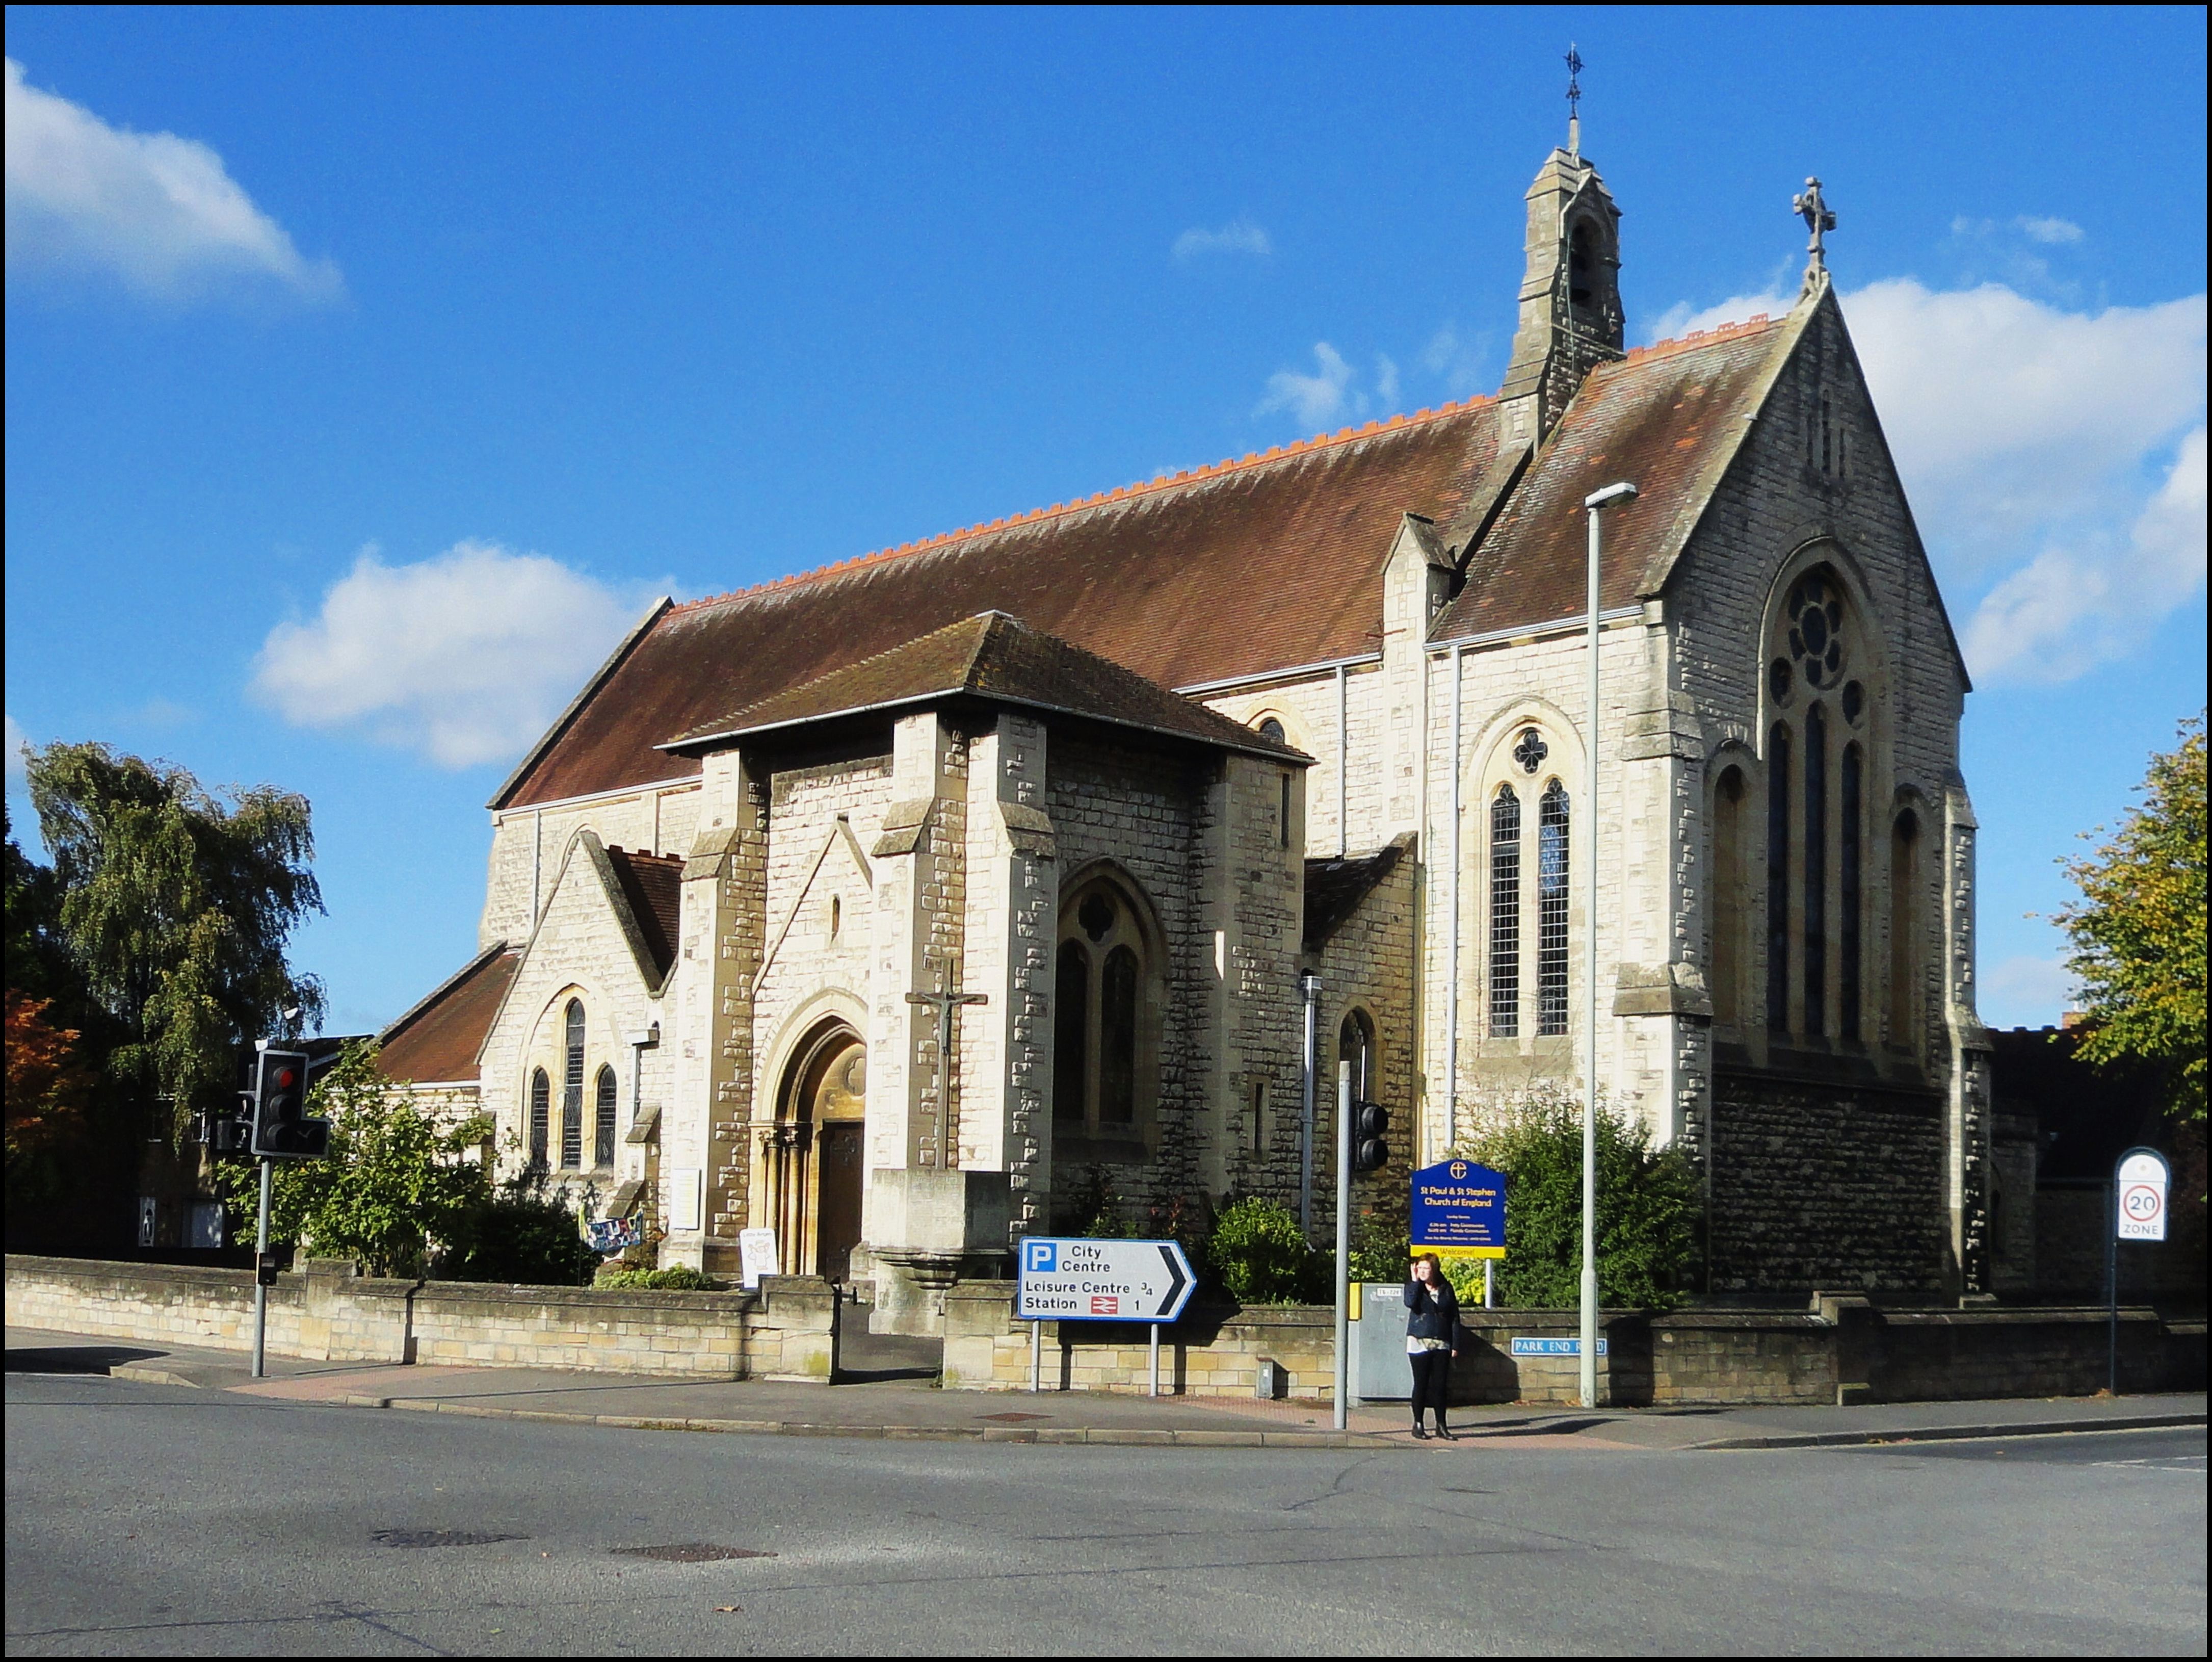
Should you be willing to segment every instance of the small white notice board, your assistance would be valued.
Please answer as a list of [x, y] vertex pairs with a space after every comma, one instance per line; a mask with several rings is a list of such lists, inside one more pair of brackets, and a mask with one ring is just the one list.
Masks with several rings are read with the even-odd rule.
[[780, 1274], [775, 1231], [764, 1227], [750, 1227], [740, 1230], [738, 1236], [741, 1266], [741, 1285], [747, 1289], [757, 1289], [763, 1276]]
[[2166, 1239], [2170, 1174], [2166, 1161], [2153, 1150], [2137, 1148], [2126, 1154], [2117, 1167], [2117, 1235], [2120, 1240], [2161, 1242]]

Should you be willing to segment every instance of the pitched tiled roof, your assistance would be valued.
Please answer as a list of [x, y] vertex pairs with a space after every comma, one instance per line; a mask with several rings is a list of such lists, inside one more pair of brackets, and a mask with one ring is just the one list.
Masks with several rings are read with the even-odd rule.
[[1587, 522], [1581, 504], [1591, 492], [1624, 478], [1638, 485], [1636, 500], [1607, 511], [1600, 583], [1601, 608], [1612, 611], [1655, 593], [1764, 396], [1778, 353], [1787, 348], [1789, 320], [1759, 319], [1630, 353], [1626, 360], [1593, 369], [1468, 564], [1464, 587], [1431, 629], [1431, 640], [1443, 641], [1558, 620], [1581, 613], [1586, 604]]
[[1413, 843], [1410, 832], [1370, 854], [1305, 860], [1304, 946], [1309, 951], [1317, 950], [1354, 914], [1362, 901], [1391, 874]]
[[654, 748], [679, 734], [963, 618], [998, 609], [1172, 688], [1364, 654], [1380, 648], [1382, 568], [1405, 511], [1445, 523], [1459, 512], [1495, 451], [1495, 405], [1480, 401], [1403, 417], [951, 534], [741, 593], [673, 608], [655, 618], [494, 800], [500, 808], [694, 776], [696, 758]]
[[679, 927], [682, 859], [678, 856], [661, 856], [611, 846], [605, 850], [617, 884], [660, 978], [665, 979], [674, 959]]
[[381, 1033], [379, 1066], [388, 1079], [430, 1082], [474, 1081], [477, 1076], [477, 1053], [514, 977], [521, 956], [501, 942], [484, 951]]
[[687, 748], [855, 712], [918, 705], [961, 695], [1062, 713], [1270, 757], [1304, 759], [1301, 754], [1109, 660], [1031, 628], [1001, 612], [988, 612], [939, 629], [769, 697], [732, 715], [703, 724], [678, 741]]

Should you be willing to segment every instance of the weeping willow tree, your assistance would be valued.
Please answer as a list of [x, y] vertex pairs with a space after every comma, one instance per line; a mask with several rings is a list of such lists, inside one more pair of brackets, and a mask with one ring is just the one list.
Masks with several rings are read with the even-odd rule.
[[100, 743], [53, 744], [27, 752], [27, 782], [52, 864], [57, 934], [90, 998], [110, 1017], [115, 1038], [105, 1062], [116, 1083], [167, 1105], [172, 1138], [179, 1138], [196, 1111], [232, 1105], [240, 1046], [258, 1037], [295, 1036], [320, 1020], [325, 999], [318, 980], [292, 973], [284, 952], [292, 930], [323, 904], [313, 873], [311, 809], [305, 797], [264, 786], [217, 799], [182, 767], [121, 754]]

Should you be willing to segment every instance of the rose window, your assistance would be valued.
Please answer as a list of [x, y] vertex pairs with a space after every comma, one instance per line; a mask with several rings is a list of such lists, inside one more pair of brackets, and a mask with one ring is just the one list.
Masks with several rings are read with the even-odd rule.
[[1843, 604], [1832, 583], [1824, 575], [1814, 574], [1801, 578], [1790, 593], [1787, 608], [1790, 620], [1789, 645], [1798, 671], [1809, 688], [1830, 688], [1840, 679], [1846, 661], [1842, 635]]

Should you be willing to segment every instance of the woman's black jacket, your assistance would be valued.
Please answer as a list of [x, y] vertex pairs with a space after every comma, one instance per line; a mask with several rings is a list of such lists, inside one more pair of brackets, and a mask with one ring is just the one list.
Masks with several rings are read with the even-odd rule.
[[1455, 1294], [1447, 1282], [1433, 1284], [1410, 1279], [1405, 1289], [1405, 1302], [1407, 1312], [1407, 1336], [1437, 1339], [1455, 1344], [1458, 1325], [1458, 1306]]

